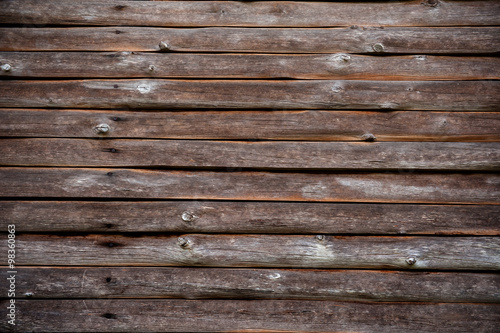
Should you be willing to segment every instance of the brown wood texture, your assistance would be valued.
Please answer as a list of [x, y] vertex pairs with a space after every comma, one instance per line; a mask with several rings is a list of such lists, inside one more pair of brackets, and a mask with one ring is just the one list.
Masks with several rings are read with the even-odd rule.
[[0, 52], [0, 64], [9, 64], [12, 68], [7, 72], [1, 71], [0, 76], [30, 78], [140, 78], [144, 77], [159, 78], [241, 78], [276, 79], [290, 78], [299, 79], [413, 80], [473, 80], [500, 79], [500, 59], [493, 57], [476, 57], [418, 56], [400, 56], [376, 57], [351, 54], [303, 55], [247, 54], [210, 54], [114, 52]]
[[[94, 300], [18, 300], [15, 305], [23, 310], [23, 315], [18, 318], [16, 326], [9, 327], [12, 331], [91, 332], [122, 332], [126, 331], [159, 332], [219, 332], [223, 331], [242, 332], [419, 332], [495, 332], [500, 320], [499, 305], [482, 304], [385, 303], [381, 304], [344, 302], [292, 300], [201, 300]], [[0, 302], [0, 316], [5, 317], [9, 300]], [[1, 321], [0, 328], [7, 329], [6, 321]]]
[[[456, 273], [398, 272], [341, 270], [330, 270], [254, 269], [135, 267], [117, 268], [101, 267], [18, 267], [16, 292], [19, 298], [27, 298], [26, 293], [31, 293], [30, 298], [145, 298], [216, 299], [297, 299], [376, 302], [457, 302], [498, 303], [500, 299], [500, 275], [491, 273]], [[3, 269], [0, 273], [2, 283], [6, 284], [9, 273]]]
[[[336, 140], [365, 141], [364, 135], [371, 133], [380, 141], [500, 141], [500, 112], [423, 112], [386, 111], [382, 112], [360, 111], [246, 111], [191, 111], [157, 112], [109, 111], [18, 109], [0, 109], [0, 137], [36, 137], [139, 138], [202, 139], [229, 140], [247, 139], [268, 140]], [[100, 124], [107, 124], [110, 128], [106, 134], [98, 134], [93, 128]]]
[[42, 201], [0, 201], [0, 228], [6, 231], [9, 224], [14, 224], [17, 232], [42, 232], [46, 233], [71, 232], [113, 233], [126, 232], [221, 233], [334, 234], [382, 234], [465, 235], [499, 235], [498, 220], [500, 213], [500, 205], [450, 205], [364, 204], [265, 202], [229, 202], [207, 201], [116, 202]]
[[[426, 270], [489, 270], [496, 271], [500, 269], [500, 239], [496, 237], [442, 237], [420, 236], [388, 237], [363, 236], [291, 235], [228, 235], [184, 234], [180, 236], [143, 236], [105, 235], [67, 236], [20, 234], [16, 238], [16, 265], [43, 266], [193, 266], [220, 267], [275, 267], [298, 268], [399, 269]], [[7, 243], [0, 244], [0, 249], [7, 253]]]
[[0, 143], [0, 165], [15, 166], [127, 167], [146, 168], [159, 167], [182, 168], [239, 168], [300, 170], [305, 169], [342, 170], [393, 170], [404, 169], [415, 170], [500, 171], [500, 143], [422, 143], [418, 142], [378, 143], [370, 142], [356, 143], [334, 142], [255, 142], [175, 140], [98, 140], [66, 139], [2, 139]]
[[437, 26], [500, 25], [500, 4], [495, 1], [439, 1], [438, 5], [434, 5], [429, 1], [420, 0], [378, 4], [350, 2], [301, 2], [261, 1], [257, 2], [215, 1], [166, 1], [150, 3], [143, 1], [116, 1], [112, 2], [92, 1], [79, 2], [54, 0], [45, 0], [42, 7], [38, 1], [29, 0], [17, 1], [4, 1], [0, 2], [0, 22], [14, 24], [87, 25], [109, 25], [181, 27], [220, 26], [273, 27], [317, 27], [363, 25], [404, 26]]
[[102, 109], [111, 108], [153, 109], [158, 108], [260, 109], [264, 108], [299, 109], [363, 109], [406, 110], [471, 111], [497, 111], [500, 103], [500, 81], [351, 81], [345, 80], [271, 81], [249, 80], [176, 80], [146, 79], [142, 80], [81, 80], [59, 81], [0, 81], [0, 107], [96, 108]]
[[274, 201], [317, 201], [414, 203], [455, 203], [500, 204], [500, 174], [422, 174], [403, 170], [392, 173], [296, 173], [184, 171], [115, 169], [36, 168], [18, 168], [6, 167], [0, 169], [0, 180], [4, 185], [0, 190], [0, 197], [98, 198], [185, 199], [255, 200]]
[[0, 29], [0, 51], [160, 51], [160, 42], [164, 42], [168, 52], [234, 52], [257, 53], [328, 53], [345, 52], [350, 53], [389, 54], [395, 53], [404, 54], [492, 54], [500, 52], [500, 27], [425, 28], [411, 27], [401, 27], [301, 28], [191, 28], [187, 29], [177, 28], [123, 27], [89, 27], [55, 28], [10, 27]]

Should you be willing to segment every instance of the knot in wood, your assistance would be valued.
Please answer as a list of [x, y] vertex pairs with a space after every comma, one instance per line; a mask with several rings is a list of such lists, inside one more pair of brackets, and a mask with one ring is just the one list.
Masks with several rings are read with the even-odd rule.
[[9, 72], [12, 68], [13, 67], [9, 64], [7, 63], [5, 64], [4, 64], [0, 66], [1, 70], [5, 72]]
[[103, 134], [109, 132], [110, 128], [108, 124], [100, 124], [94, 127], [94, 131], [99, 134]]
[[411, 266], [412, 265], [413, 265], [417, 262], [416, 258], [412, 257], [411, 257], [407, 259], [406, 258], [406, 263]]

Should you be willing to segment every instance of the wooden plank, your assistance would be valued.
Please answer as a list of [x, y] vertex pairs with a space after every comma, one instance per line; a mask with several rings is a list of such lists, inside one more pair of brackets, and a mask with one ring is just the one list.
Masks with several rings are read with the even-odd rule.
[[0, 197], [98, 198], [185, 199], [200, 199], [284, 201], [300, 201], [383, 202], [414, 203], [467, 203], [500, 204], [500, 174], [421, 174], [405, 171], [394, 173], [315, 173], [311, 174], [295, 173], [241, 172], [222, 172], [200, 171], [194, 172], [158, 170], [52, 168], [17, 168], [5, 167], [0, 169]]
[[0, 165], [11, 166], [122, 167], [214, 168], [238, 168], [302, 170], [306, 169], [323, 170], [396, 170], [400, 169], [417, 170], [486, 171], [500, 171], [500, 143], [444, 143], [396, 142], [377, 143], [369, 142], [357, 143], [335, 142], [251, 142], [176, 140], [106, 140], [72, 139], [2, 139], [0, 143]]
[[[437, 237], [431, 236], [395, 237], [355, 236], [299, 235], [225, 235], [187, 234], [179, 236], [133, 236], [92, 234], [86, 236], [18, 234], [16, 238], [16, 265], [43, 266], [52, 265], [69, 266], [178, 266], [235, 267], [259, 267], [377, 269], [448, 270], [500, 270], [500, 239], [496, 237]], [[7, 244], [5, 241], [0, 248], [7, 253]]]
[[498, 53], [500, 49], [500, 28], [496, 27], [423, 28], [416, 27], [320, 28], [187, 28], [106, 27], [39, 28], [23, 27], [0, 28], [0, 51], [160, 51], [160, 41], [165, 43], [165, 52], [233, 52], [256, 53], [333, 53], [337, 52], [379, 54], [391, 53], [412, 54], [483, 54]]
[[6, 231], [9, 224], [14, 224], [17, 232], [89, 232], [100, 233], [119, 232], [230, 233], [333, 234], [359, 234], [488, 235], [499, 235], [498, 220], [500, 213], [500, 206], [492, 205], [450, 205], [364, 204], [260, 202], [230, 202], [208, 201], [112, 202], [44, 201], [0, 201], [0, 229]]
[[297, 81], [225, 80], [177, 80], [146, 79], [142, 80], [82, 80], [48, 81], [0, 81], [0, 107], [97, 108], [101, 109], [112, 108], [153, 109], [163, 108], [256, 109], [357, 109], [410, 110], [475, 111], [497, 111], [500, 104], [500, 81], [364, 81], [320, 80]]
[[184, 1], [161, 2], [123, 1], [114, 2], [90, 1], [81, 2], [53, 0], [45, 0], [43, 7], [35, 0], [0, 1], [0, 21], [7, 24], [92, 25], [110, 26], [115, 25], [138, 26], [186, 27], [219, 26], [276, 27], [317, 27], [361, 25], [390, 26], [432, 26], [499, 25], [500, 3], [488, 1], [439, 1], [438, 5], [419, 0], [391, 3], [383, 3], [303, 2], [290, 2], [262, 1], [258, 2]]
[[[495, 332], [500, 320], [499, 306], [492, 304], [473, 304], [391, 303], [381, 304], [345, 302], [290, 300], [205, 300], [201, 301], [191, 300], [17, 300], [15, 305], [24, 312], [16, 317], [16, 326], [10, 326], [5, 319], [0, 324], [1, 328], [19, 332], [34, 331], [68, 332], [72, 331], [87, 332], [116, 332], [131, 331], [154, 332], [183, 332], [187, 329], [191, 332], [249, 331], [282, 332], [391, 332]], [[5, 318], [9, 300], [1, 300], [0, 305], [0, 315]]]
[[45, 77], [54, 78], [140, 78], [145, 77], [164, 78], [249, 78], [270, 79], [277, 78], [314, 79], [412, 80], [465, 80], [500, 79], [500, 59], [493, 57], [404, 56], [375, 57], [350, 54], [304, 55], [246, 54], [217, 54], [168, 53], [164, 54], [129, 52], [102, 53], [88, 52], [0, 52], [0, 64], [9, 64], [12, 68], [8, 71], [1, 71], [0, 76], [31, 78]]
[[[500, 141], [500, 112], [406, 112], [402, 111], [382, 112], [326, 111], [250, 111], [244, 112], [234, 111], [147, 112], [113, 111], [0, 109], [0, 137], [28, 137], [149, 138], [190, 139], [223, 139], [236, 140], [240, 139], [281, 140], [341, 140], [364, 141], [368, 133], [373, 134], [378, 141]], [[107, 124], [110, 129], [106, 134], [95, 132], [94, 127], [100, 124]]]
[[[27, 298], [26, 293], [31, 293], [30, 298], [147, 298], [220, 299], [295, 299], [382, 302], [455, 302], [500, 303], [500, 275], [483, 273], [437, 273], [337, 270], [246, 269], [202, 268], [128, 267], [124, 268], [82, 267], [69, 268], [63, 267], [18, 267], [16, 277], [16, 297]], [[9, 274], [4, 270], [0, 272], [1, 281], [7, 281]]]

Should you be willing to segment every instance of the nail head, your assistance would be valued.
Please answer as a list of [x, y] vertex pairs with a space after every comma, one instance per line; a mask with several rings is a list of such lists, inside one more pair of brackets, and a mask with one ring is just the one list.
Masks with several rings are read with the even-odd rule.
[[412, 257], [411, 257], [407, 259], [406, 258], [406, 263], [409, 265], [413, 265], [417, 262], [416, 258]]
[[372, 46], [372, 47], [375, 52], [383, 52], [385, 48], [384, 47], [381, 43], [377, 43]]
[[181, 217], [184, 222], [192, 222], [197, 217], [191, 212], [186, 211], [182, 213]]
[[12, 68], [13, 67], [9, 64], [4, 64], [0, 66], [0, 67], [2, 70], [3, 71], [7, 72], [11, 70]]
[[94, 130], [98, 133], [107, 133], [110, 129], [109, 125], [105, 124], [100, 124], [96, 126], [95, 126]]

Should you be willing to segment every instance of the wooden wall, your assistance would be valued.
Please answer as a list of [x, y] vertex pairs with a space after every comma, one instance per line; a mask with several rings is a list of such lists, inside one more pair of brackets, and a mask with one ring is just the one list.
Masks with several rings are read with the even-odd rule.
[[[2, 259], [0, 329], [16, 331], [117, 331], [366, 332], [497, 332], [500, 321], [500, 57], [500, 1], [413, 0], [409, 1], [259, 1], [118, 1], [4, 0], [0, 4], [0, 224], [3, 235], [0, 247]], [[8, 225], [16, 225], [16, 326], [7, 323], [9, 269], [6, 265]]]

